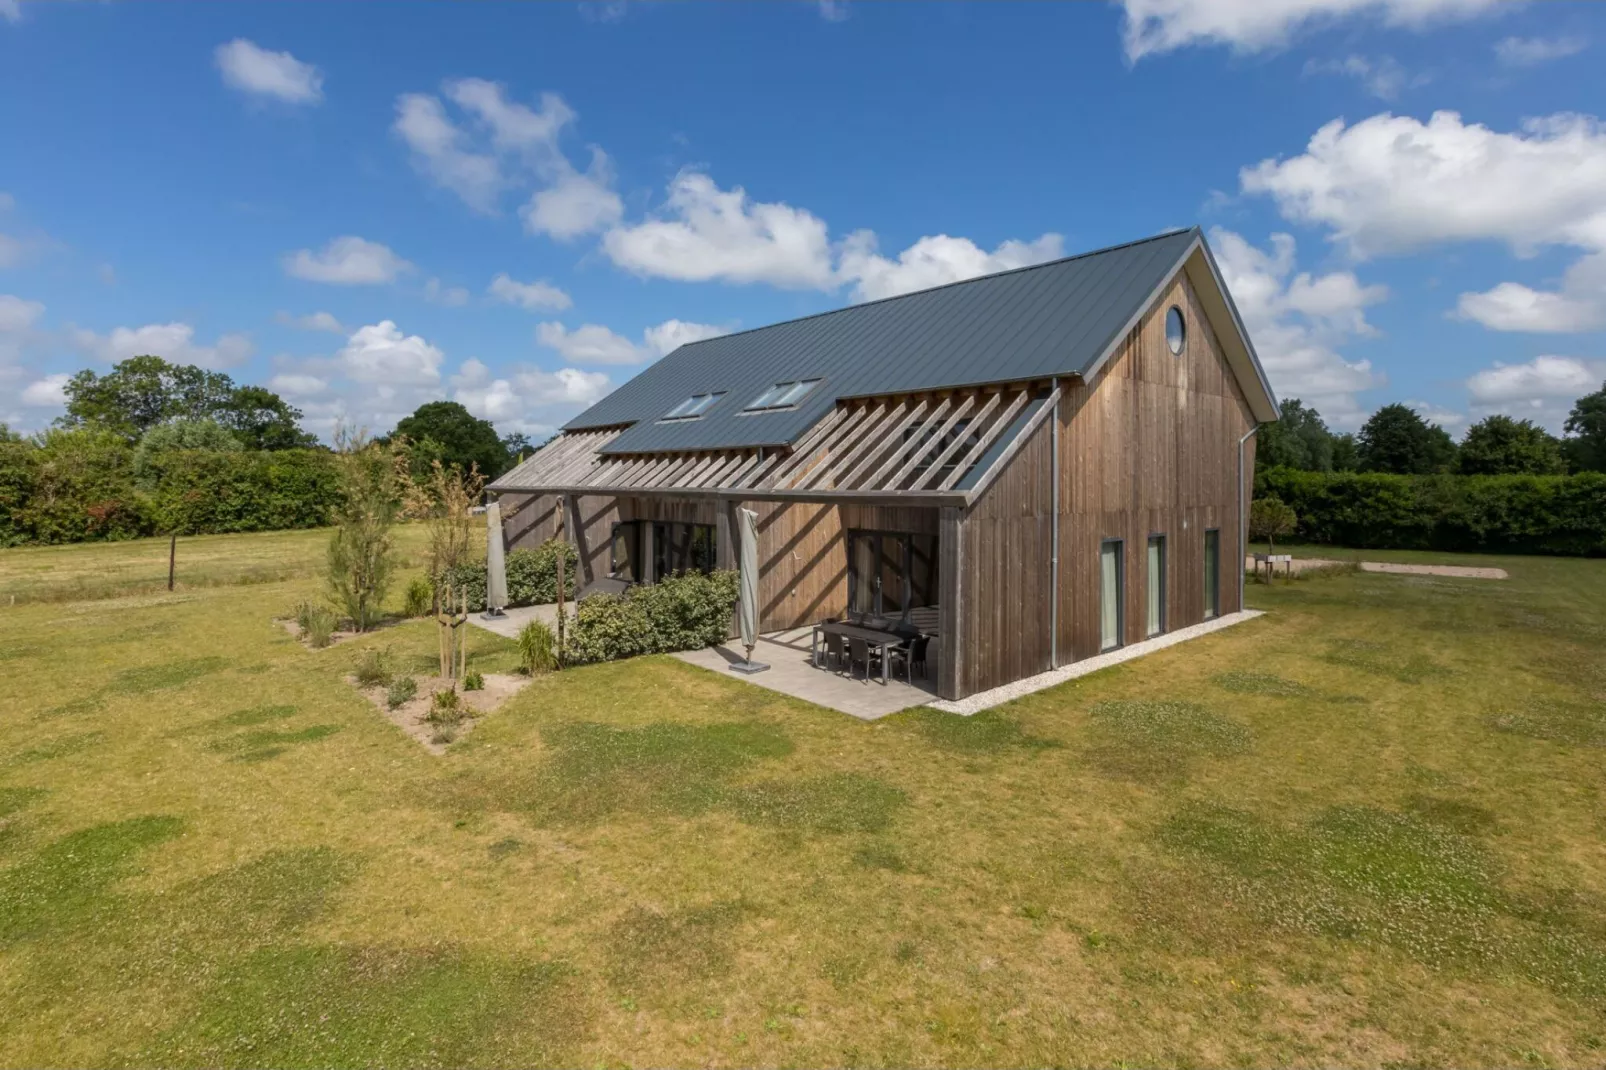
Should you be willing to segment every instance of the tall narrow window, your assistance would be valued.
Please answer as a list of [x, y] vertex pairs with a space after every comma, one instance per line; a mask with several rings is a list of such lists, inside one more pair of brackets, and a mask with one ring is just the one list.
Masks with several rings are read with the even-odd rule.
[[1165, 614], [1166, 598], [1166, 540], [1164, 535], [1150, 535], [1147, 545], [1146, 621], [1146, 637], [1158, 636], [1166, 630]]
[[1216, 618], [1220, 613], [1220, 586], [1219, 582], [1220, 568], [1220, 533], [1218, 529], [1211, 529], [1204, 532], [1204, 562], [1203, 573], [1204, 577], [1205, 619]]
[[1101, 651], [1108, 651], [1122, 645], [1124, 588], [1123, 575], [1123, 545], [1121, 540], [1105, 540], [1101, 547], [1100, 572], [1100, 607]]

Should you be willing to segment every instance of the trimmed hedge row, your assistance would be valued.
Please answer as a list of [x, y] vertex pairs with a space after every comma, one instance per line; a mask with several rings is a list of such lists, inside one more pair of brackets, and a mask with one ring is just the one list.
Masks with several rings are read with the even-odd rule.
[[1303, 541], [1363, 548], [1590, 556], [1606, 555], [1606, 473], [1582, 473], [1570, 476], [1470, 476], [1448, 475], [1405, 476], [1376, 473], [1324, 473], [1277, 468], [1256, 472], [1254, 495], [1274, 494], [1297, 511], [1299, 522], [1296, 538]]
[[576, 618], [568, 637], [568, 658], [575, 663], [608, 661], [640, 655], [696, 649], [720, 643], [727, 638], [731, 614], [739, 594], [738, 572], [724, 569], [707, 575], [690, 572], [667, 577], [650, 586], [633, 587], [622, 596], [599, 594], [583, 599], [576, 608]]
[[[522, 549], [509, 552], [505, 559], [508, 606], [522, 606], [548, 604], [556, 601], [557, 561], [561, 554], [567, 561], [565, 585], [566, 598], [572, 600], [577, 591], [578, 553], [572, 544], [556, 539], [546, 541], [534, 549]], [[449, 582], [455, 590], [468, 594], [471, 612], [485, 609], [486, 574], [484, 561], [479, 561], [446, 570], [437, 580], [437, 586]]]

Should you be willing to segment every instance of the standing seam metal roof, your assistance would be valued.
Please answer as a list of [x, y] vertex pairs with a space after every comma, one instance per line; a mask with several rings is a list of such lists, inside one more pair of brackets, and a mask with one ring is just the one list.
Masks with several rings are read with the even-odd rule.
[[[790, 444], [832, 409], [840, 398], [920, 391], [1086, 373], [1201, 236], [1195, 228], [1093, 252], [684, 345], [566, 424], [565, 431], [633, 424], [604, 448], [609, 453], [719, 449]], [[825, 381], [795, 409], [743, 415], [742, 409], [776, 382], [814, 378]], [[660, 416], [689, 396], [720, 391], [725, 395], [698, 420], [660, 423]]]

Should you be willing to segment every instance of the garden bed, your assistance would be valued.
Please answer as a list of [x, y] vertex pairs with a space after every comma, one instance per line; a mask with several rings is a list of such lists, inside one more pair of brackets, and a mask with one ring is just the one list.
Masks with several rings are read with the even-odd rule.
[[531, 682], [531, 678], [520, 674], [483, 674], [483, 689], [459, 692], [462, 719], [453, 725], [443, 725], [429, 720], [435, 693], [450, 689], [450, 683], [440, 676], [414, 676], [417, 689], [414, 697], [394, 707], [389, 704], [389, 688], [384, 685], [363, 686], [354, 675], [346, 677], [347, 681], [373, 703], [385, 717], [432, 754], [443, 755], [451, 743], [461, 739], [471, 731], [479, 718], [494, 711]]

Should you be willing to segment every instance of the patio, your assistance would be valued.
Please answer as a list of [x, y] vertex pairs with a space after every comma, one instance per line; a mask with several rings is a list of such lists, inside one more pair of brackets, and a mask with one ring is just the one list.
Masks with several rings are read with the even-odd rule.
[[815, 667], [810, 660], [812, 627], [805, 627], [762, 635], [754, 650], [754, 661], [770, 664], [769, 670], [751, 675], [732, 673], [730, 666], [745, 660], [740, 642], [734, 640], [724, 645], [671, 655], [687, 663], [866, 720], [874, 720], [910, 707], [929, 704], [937, 698], [934, 678], [915, 676], [913, 684], [894, 677], [884, 687], [876, 673], [867, 681], [862, 677], [848, 677], [826, 668]]

